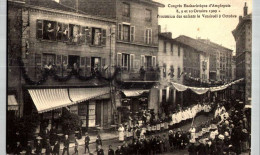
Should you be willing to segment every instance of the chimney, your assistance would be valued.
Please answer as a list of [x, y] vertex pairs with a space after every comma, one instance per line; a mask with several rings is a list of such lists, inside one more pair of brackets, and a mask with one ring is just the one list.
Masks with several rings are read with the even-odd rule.
[[247, 4], [245, 1], [244, 11], [244, 15], [245, 17], [248, 13], [248, 8], [246, 4]]
[[158, 25], [158, 32], [160, 35], [161, 31], [161, 25]]

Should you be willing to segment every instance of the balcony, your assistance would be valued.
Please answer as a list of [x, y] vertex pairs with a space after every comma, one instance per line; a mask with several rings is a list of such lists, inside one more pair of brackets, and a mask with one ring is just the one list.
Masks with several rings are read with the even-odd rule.
[[138, 71], [133, 71], [121, 70], [117, 75], [117, 80], [122, 81], [158, 81], [159, 79], [159, 73], [155, 71], [144, 71], [146, 72], [142, 74]]

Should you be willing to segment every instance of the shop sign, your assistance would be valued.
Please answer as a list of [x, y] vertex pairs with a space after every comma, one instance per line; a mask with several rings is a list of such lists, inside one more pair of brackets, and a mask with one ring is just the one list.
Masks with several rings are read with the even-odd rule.
[[78, 115], [78, 105], [74, 105], [70, 106], [70, 112], [74, 114]]

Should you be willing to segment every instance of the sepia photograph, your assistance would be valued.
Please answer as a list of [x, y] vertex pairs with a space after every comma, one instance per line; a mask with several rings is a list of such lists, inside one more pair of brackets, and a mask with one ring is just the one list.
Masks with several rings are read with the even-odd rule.
[[7, 29], [6, 72], [7, 76], [6, 99], [6, 154], [11, 155], [118, 155], [251, 155], [251, 136], [252, 80], [252, 0], [134, 0], [7, 0]]

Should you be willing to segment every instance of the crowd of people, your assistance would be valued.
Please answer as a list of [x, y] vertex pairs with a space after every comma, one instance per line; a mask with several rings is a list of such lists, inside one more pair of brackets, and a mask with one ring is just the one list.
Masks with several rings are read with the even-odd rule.
[[[220, 104], [208, 103], [209, 104], [201, 103], [184, 108], [177, 109], [176, 112], [167, 116], [161, 116], [156, 118], [151, 111], [143, 111], [141, 121], [129, 117], [129, 122], [123, 125], [121, 124], [118, 129], [120, 144], [115, 151], [110, 144], [107, 154], [109, 155], [130, 155], [134, 154], [139, 155], [151, 155], [174, 151], [187, 149], [190, 155], [210, 155], [235, 154], [239, 154], [250, 149], [250, 131], [251, 127], [250, 120], [250, 112], [246, 111], [240, 101], [234, 101], [232, 106], [224, 101]], [[22, 147], [19, 140], [12, 153], [15, 154], [33, 154], [41, 154], [43, 151], [46, 155], [51, 154], [69, 154], [69, 142], [68, 135], [63, 136], [66, 138], [60, 139], [55, 132], [55, 127], [49, 133], [47, 130], [43, 132], [41, 137], [38, 138], [33, 151], [29, 142], [26, 148]], [[85, 153], [101, 155], [106, 154], [102, 148], [102, 140], [99, 134], [97, 137], [95, 150], [90, 150], [89, 146], [90, 142], [90, 138], [86, 132], [85, 139]], [[197, 116], [200, 113], [208, 114], [208, 113], [214, 111], [214, 117], [198, 126], [193, 125], [193, 118]], [[184, 132], [180, 127], [186, 123], [192, 123], [190, 130]], [[74, 151], [77, 155], [79, 145], [78, 140], [76, 137]], [[60, 148], [60, 142], [63, 142], [63, 148]], [[48, 134], [49, 137], [43, 136]]]

